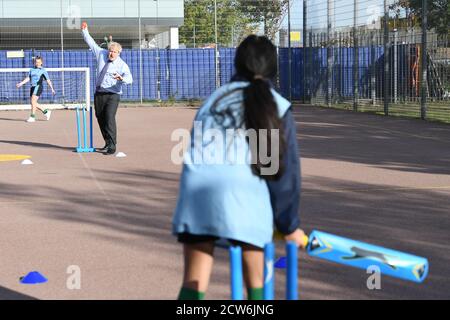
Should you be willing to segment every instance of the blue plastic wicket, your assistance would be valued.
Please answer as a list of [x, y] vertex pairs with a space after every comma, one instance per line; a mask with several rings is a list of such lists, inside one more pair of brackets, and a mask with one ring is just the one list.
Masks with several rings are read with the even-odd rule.
[[241, 247], [230, 247], [229, 252], [230, 250], [231, 284], [231, 300], [243, 300], [244, 295], [243, 294], [243, 284], [242, 261], [242, 252]]
[[81, 135], [80, 118], [79, 109], [77, 106], [76, 113], [77, 129], [78, 139], [77, 152], [81, 147]]
[[270, 243], [265, 245], [264, 252], [264, 276], [263, 299], [266, 300], [274, 300], [274, 284], [275, 272], [274, 267], [275, 251], [275, 247], [274, 243]]
[[286, 300], [297, 300], [298, 298], [297, 282], [298, 270], [297, 271], [298, 263], [298, 250], [297, 245], [293, 242], [288, 242], [286, 245], [287, 259], [286, 292]]
[[90, 120], [89, 118], [90, 124], [90, 147], [93, 151], [94, 150], [93, 145], [93, 124], [92, 126], [93, 122], [93, 112], [91, 107], [90, 110]]
[[[298, 246], [293, 242], [288, 242], [286, 245], [287, 262], [286, 279], [286, 300], [297, 300], [298, 298], [297, 280], [298, 276]], [[234, 300], [242, 300], [244, 295], [243, 294], [242, 251], [240, 247], [230, 247], [229, 252], [230, 252], [231, 280], [231, 298]], [[267, 243], [264, 248], [264, 276], [263, 299], [266, 300], [274, 300], [275, 292], [275, 247], [274, 243]]]
[[86, 123], [87, 125], [86, 120], [86, 109], [83, 108], [83, 119], [84, 135], [84, 146], [86, 149], [87, 145], [87, 136]]
[[[86, 108], [78, 106], [77, 105], [76, 112], [77, 128], [78, 144], [75, 152], [81, 153], [85, 153], [94, 152], [95, 150], [93, 147], [93, 137], [92, 114], [92, 108], [90, 111], [90, 115], [89, 119], [90, 125], [89, 124], [90, 130], [89, 128], [90, 136], [90, 148], [88, 145], [88, 127], [86, 113]], [[80, 108], [82, 113], [82, 125], [81, 123]]]

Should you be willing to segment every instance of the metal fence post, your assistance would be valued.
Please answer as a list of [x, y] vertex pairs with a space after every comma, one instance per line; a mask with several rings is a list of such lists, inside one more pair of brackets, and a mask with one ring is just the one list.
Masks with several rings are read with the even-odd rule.
[[143, 64], [142, 47], [141, 40], [142, 42], [142, 37], [141, 16], [141, 1], [139, 0], [138, 3], [138, 13], [139, 33], [139, 39], [138, 43], [139, 47], [139, 78], [140, 98], [140, 102], [142, 105], [143, 101]]
[[278, 46], [276, 47], [277, 53], [277, 68], [278, 72], [276, 78], [276, 86], [279, 90], [281, 88], [280, 85], [281, 84], [280, 77], [280, 47]]
[[427, 73], [428, 69], [427, 58], [427, 0], [422, 0], [422, 40], [421, 61], [421, 65], [422, 71], [420, 75], [420, 84], [421, 106], [421, 119], [426, 120], [427, 107], [426, 102], [427, 104]]
[[307, 40], [306, 36], [307, 24], [307, 0], [303, 0], [303, 103], [306, 103], [306, 98], [308, 90], [307, 89], [308, 84], [307, 83]]
[[327, 9], [327, 85], [326, 102], [328, 107], [331, 107], [332, 91], [332, 78], [333, 62], [331, 41], [331, 32], [332, 24], [331, 20], [332, 14], [332, 8], [331, 8], [333, 0], [328, 0]]
[[398, 84], [397, 86], [398, 76], [398, 65], [397, 67], [398, 61], [398, 56], [397, 58], [398, 52], [398, 33], [397, 29], [394, 29], [394, 35], [393, 54], [393, 102], [397, 104]]
[[219, 58], [218, 43], [217, 14], [217, 0], [215, 0], [214, 3], [214, 15], [215, 35], [215, 74], [216, 88], [218, 88], [220, 87], [219, 68]]
[[288, 0], [288, 67], [289, 69], [288, 76], [289, 97], [289, 101], [293, 102], [292, 101], [292, 60], [291, 41], [291, 34], [290, 5], [290, 0]]
[[156, 84], [157, 88], [157, 98], [158, 102], [160, 102], [162, 101], [161, 96], [161, 70], [160, 59], [161, 61], [160, 54], [160, 49], [158, 48], [156, 48], [156, 71], [157, 79]]
[[387, 0], [384, 0], [384, 96], [383, 94], [384, 102], [384, 113], [386, 116], [389, 115], [390, 86], [389, 53], [390, 46], [389, 45], [389, 17], [387, 4]]
[[371, 77], [371, 93], [372, 105], [375, 105], [376, 101], [376, 61], [375, 56], [376, 52], [375, 47], [375, 32], [371, 30], [371, 55], [370, 53], [371, 59], [371, 64], [372, 68]]
[[358, 109], [358, 105], [359, 83], [359, 49], [357, 29], [358, 4], [358, 0], [354, 0], [354, 16], [353, 37], [354, 53], [353, 76], [353, 110], [356, 112]]
[[306, 72], [307, 74], [306, 82], [307, 82], [308, 95], [309, 103], [312, 103], [312, 92], [313, 92], [311, 88], [311, 78], [310, 73], [312, 69], [311, 65], [313, 64], [313, 35], [312, 31], [309, 32], [309, 36], [308, 57], [308, 63]]
[[[63, 5], [62, 0], [60, 2], [60, 29], [61, 35], [60, 33], [61, 43], [61, 68], [64, 68], [64, 38], [63, 19]], [[64, 106], [65, 102], [65, 86], [64, 71], [62, 71], [61, 74], [62, 94], [62, 103]]]

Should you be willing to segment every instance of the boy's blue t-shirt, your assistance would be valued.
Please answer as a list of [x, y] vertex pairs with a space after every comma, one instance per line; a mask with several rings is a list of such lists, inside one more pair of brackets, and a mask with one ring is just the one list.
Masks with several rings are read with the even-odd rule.
[[32, 86], [34, 87], [42, 84], [43, 80], [48, 80], [50, 79], [48, 73], [45, 68], [41, 67], [40, 68], [34, 67], [30, 69], [29, 74], [31, 85]]

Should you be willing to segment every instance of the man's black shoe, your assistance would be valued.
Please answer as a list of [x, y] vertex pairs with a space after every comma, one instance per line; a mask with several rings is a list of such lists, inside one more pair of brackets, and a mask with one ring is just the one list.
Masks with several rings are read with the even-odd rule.
[[96, 151], [101, 153], [106, 152], [109, 147], [110, 146], [106, 145], [102, 148], [96, 148]]
[[103, 153], [107, 151], [107, 150], [111, 148], [115, 149], [115, 146], [111, 143], [107, 141], [106, 140], [104, 147], [100, 149], [96, 149], [97, 152], [99, 152]]
[[114, 148], [108, 147], [110, 148], [106, 148], [105, 152], [104, 150], [104, 155], [111, 155], [115, 153], [116, 151], [116, 149]]

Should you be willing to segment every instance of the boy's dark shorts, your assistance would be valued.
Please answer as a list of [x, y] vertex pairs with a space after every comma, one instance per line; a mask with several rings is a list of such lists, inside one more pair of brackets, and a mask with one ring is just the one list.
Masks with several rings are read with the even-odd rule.
[[34, 94], [35, 95], [39, 97], [42, 93], [43, 89], [43, 86], [41, 85], [37, 86], [36, 88], [36, 86], [32, 86], [30, 89], [30, 96], [31, 98]]

